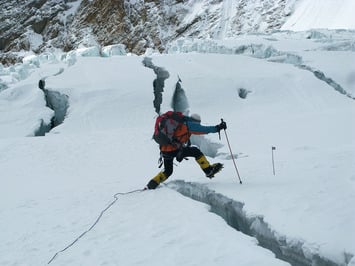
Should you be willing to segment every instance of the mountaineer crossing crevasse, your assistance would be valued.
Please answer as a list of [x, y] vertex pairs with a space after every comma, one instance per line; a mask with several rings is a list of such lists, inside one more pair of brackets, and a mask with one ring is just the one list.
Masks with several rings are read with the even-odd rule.
[[154, 189], [158, 187], [160, 183], [164, 182], [173, 172], [174, 159], [181, 163], [186, 157], [194, 157], [197, 163], [198, 163], [202, 170], [208, 178], [213, 178], [215, 174], [219, 172], [224, 166], [220, 163], [210, 164], [206, 157], [197, 146], [191, 146], [190, 137], [193, 134], [200, 135], [198, 134], [218, 133], [223, 129], [224, 131], [227, 127], [226, 123], [222, 121], [221, 123], [215, 126], [205, 126], [201, 125], [198, 116], [186, 116], [179, 112], [169, 111], [159, 116], [156, 120], [153, 138], [159, 145], [161, 156], [162, 164], [164, 164], [164, 170], [159, 172], [157, 175], [150, 180], [146, 187], [148, 189]]

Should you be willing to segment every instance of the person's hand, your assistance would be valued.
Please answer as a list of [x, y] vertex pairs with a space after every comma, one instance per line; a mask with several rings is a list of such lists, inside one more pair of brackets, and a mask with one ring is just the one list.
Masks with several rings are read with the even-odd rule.
[[227, 127], [226, 122], [222, 121], [220, 124], [216, 125], [217, 130], [218, 132], [222, 130], [223, 128], [224, 130], [228, 128]]

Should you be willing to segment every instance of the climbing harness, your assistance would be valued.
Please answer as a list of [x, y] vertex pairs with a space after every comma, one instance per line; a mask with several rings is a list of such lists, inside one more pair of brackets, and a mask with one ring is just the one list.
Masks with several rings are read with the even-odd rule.
[[145, 190], [143, 189], [136, 189], [138, 190], [134, 190], [127, 192], [119, 192], [114, 195], [114, 200], [110, 203], [107, 206], [107, 207], [102, 210], [98, 217], [95, 221], [91, 226], [90, 228], [85, 231], [80, 235], [72, 242], [64, 248], [61, 250], [55, 253], [53, 257], [49, 260], [48, 264], [49, 264], [61, 253], [65, 251], [71, 247], [77, 242], [78, 242], [80, 238], [81, 238], [86, 234], [93, 229], [100, 220], [105, 212], [117, 202], [119, 194], [120, 195], [126, 195], [138, 192], [141, 192]]

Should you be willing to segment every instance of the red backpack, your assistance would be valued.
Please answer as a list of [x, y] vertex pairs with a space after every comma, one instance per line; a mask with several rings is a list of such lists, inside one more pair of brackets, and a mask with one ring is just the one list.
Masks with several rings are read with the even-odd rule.
[[180, 141], [178, 140], [180, 139], [175, 138], [175, 132], [179, 129], [180, 129], [187, 126], [184, 124], [185, 119], [184, 115], [180, 112], [176, 112], [170, 111], [158, 116], [156, 119], [154, 130], [153, 139], [160, 145], [166, 145], [173, 144]]

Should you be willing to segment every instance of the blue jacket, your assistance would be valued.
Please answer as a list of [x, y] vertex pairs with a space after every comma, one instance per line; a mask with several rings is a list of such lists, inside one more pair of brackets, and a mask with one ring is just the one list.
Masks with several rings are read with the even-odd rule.
[[198, 134], [196, 135], [212, 133], [217, 133], [218, 131], [216, 127], [217, 126], [204, 126], [194, 120], [188, 119], [186, 122], [186, 124], [188, 128], [190, 133], [193, 134]]

